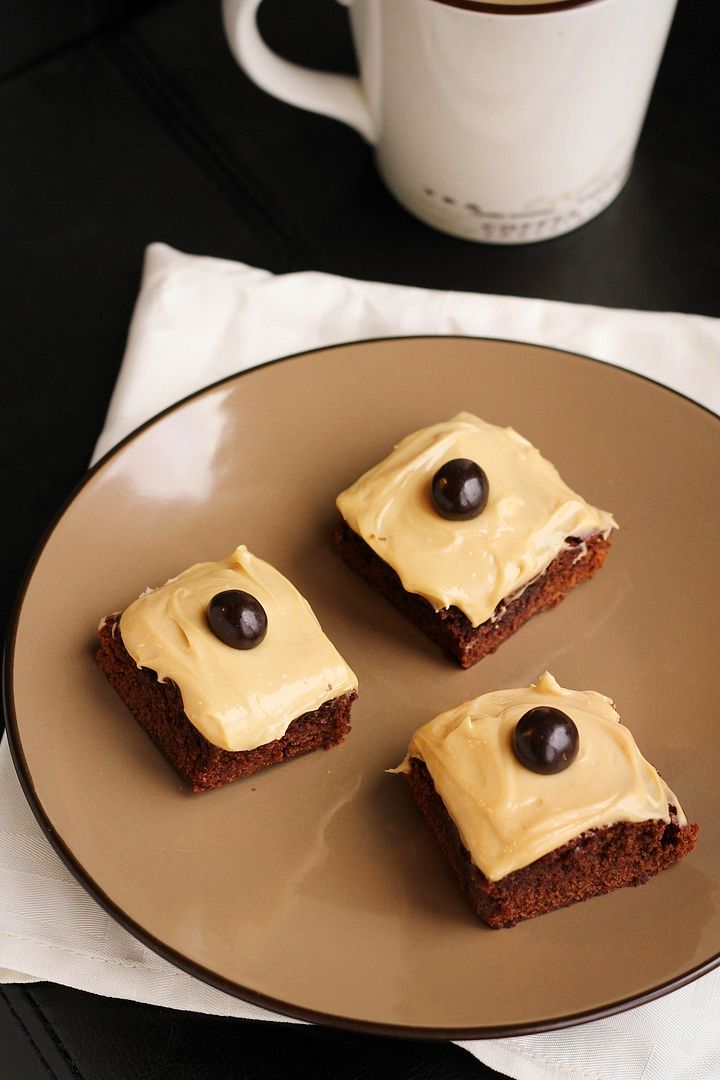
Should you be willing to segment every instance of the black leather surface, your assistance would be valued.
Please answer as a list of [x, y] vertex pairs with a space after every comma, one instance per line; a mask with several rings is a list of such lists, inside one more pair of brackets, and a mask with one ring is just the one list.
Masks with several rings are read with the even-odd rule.
[[0, 996], [0, 1044], [4, 1049], [6, 1031], [15, 1042], [9, 1072], [0, 1074], [10, 1080], [39, 1080], [49, 1074], [60, 1080], [196, 1080], [207, 1077], [213, 1080], [284, 1080], [291, 1077], [307, 1077], [313, 1080], [355, 1080], [380, 1076], [409, 1080], [489, 1080], [500, 1076], [452, 1044], [345, 1034], [328, 1028], [240, 1021], [191, 1014], [94, 997], [47, 984], [27, 988], [4, 989]]
[[2, 0], [0, 7], [0, 18], [2, 29], [0, 36], [0, 77], [17, 74], [25, 68], [67, 45], [89, 37], [102, 28], [113, 26], [150, 5], [155, 0], [67, 0], [63, 3], [56, 0], [32, 0], [31, 4], [23, 0]]
[[[6, 513], [0, 578], [0, 612], [5, 626], [24, 569], [51, 516], [83, 475], [119, 368], [146, 243], [160, 239], [189, 251], [236, 258], [278, 271], [312, 268], [355, 276], [430, 286], [538, 296], [616, 306], [720, 314], [720, 262], [717, 46], [720, 16], [715, 0], [681, 0], [631, 179], [615, 203], [591, 224], [556, 240], [520, 248], [493, 248], [448, 238], [416, 222], [387, 195], [374, 170], [370, 151], [358, 136], [338, 123], [290, 108], [265, 95], [241, 75], [224, 44], [216, 0], [180, 0], [50, 4], [2, 0], [3, 43], [0, 52], [0, 233], [3, 271], [0, 298], [1, 357], [0, 496]], [[484, 1078], [493, 1075], [458, 1048], [445, 1044], [389, 1041], [321, 1029], [255, 1024], [191, 1015], [110, 1000], [47, 984], [0, 991], [0, 1077], [21, 1080], [55, 1077], [75, 1080], [315, 1077]], [[348, 71], [354, 64], [343, 9], [332, 0], [265, 0], [261, 25], [269, 41], [291, 60]]]

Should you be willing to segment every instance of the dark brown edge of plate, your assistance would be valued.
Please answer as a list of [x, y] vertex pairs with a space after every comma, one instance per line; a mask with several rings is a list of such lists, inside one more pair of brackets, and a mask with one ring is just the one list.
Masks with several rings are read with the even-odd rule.
[[78, 861], [61, 836], [56, 833], [45, 813], [32, 781], [24, 754], [14, 706], [13, 685], [13, 662], [19, 621], [25, 596], [36, 567], [55, 529], [80, 493], [105, 464], [145, 430], [196, 398], [214, 392], [218, 387], [269, 366], [332, 350], [381, 342], [400, 341], [455, 340], [493, 342], [564, 354], [571, 358], [612, 369], [622, 378], [639, 379], [681, 399], [720, 422], [718, 414], [671, 387], [649, 377], [593, 357], [563, 349], [510, 339], [461, 335], [424, 334], [391, 336], [336, 343], [273, 359], [225, 377], [182, 398], [136, 428], [105, 454], [91, 467], [62, 503], [44, 532], [22, 579], [9, 625], [4, 648], [2, 670], [2, 695], [7, 737], [12, 759], [26, 799], [44, 834], [64, 864], [90, 896], [119, 924], [146, 947], [181, 970], [232, 996], [295, 1019], [357, 1033], [407, 1038], [461, 1040], [499, 1038], [534, 1034], [562, 1029], [614, 1015], [656, 999], [695, 980], [720, 965], [720, 952], [674, 979], [651, 988], [643, 993], [620, 999], [600, 1007], [543, 1021], [502, 1025], [498, 1027], [429, 1028], [368, 1021], [310, 1010], [254, 992], [220, 976], [183, 956], [148, 933], [108, 897]]

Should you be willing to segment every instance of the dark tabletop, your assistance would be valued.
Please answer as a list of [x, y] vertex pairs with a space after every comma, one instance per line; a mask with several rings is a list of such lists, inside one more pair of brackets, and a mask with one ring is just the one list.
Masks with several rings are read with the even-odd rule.
[[[239, 259], [278, 272], [313, 269], [366, 278], [434, 287], [542, 297], [612, 306], [720, 315], [720, 250], [717, 43], [720, 37], [720, 9], [715, 0], [680, 0], [630, 182], [609, 209], [583, 228], [558, 239], [520, 247], [482, 246], [444, 236], [415, 221], [386, 193], [375, 173], [370, 149], [354, 132], [338, 123], [283, 105], [256, 88], [236, 67], [222, 37], [218, 0], [32, 0], [0, 0], [0, 210], [2, 281], [0, 290], [2, 503], [6, 508], [0, 598], [4, 628], [26, 566], [48, 522], [85, 471], [116, 378], [147, 242], [162, 240], [185, 251]], [[178, 1080], [307, 1076], [340, 1080], [387, 1075], [401, 1080], [456, 1080], [498, 1076], [458, 1048], [444, 1043], [385, 1039], [316, 1027], [244, 1022], [110, 1000], [46, 983], [0, 989], [0, 1076], [15, 1080]], [[354, 70], [345, 10], [332, 0], [265, 0], [260, 23], [268, 42], [289, 59], [325, 69]]]

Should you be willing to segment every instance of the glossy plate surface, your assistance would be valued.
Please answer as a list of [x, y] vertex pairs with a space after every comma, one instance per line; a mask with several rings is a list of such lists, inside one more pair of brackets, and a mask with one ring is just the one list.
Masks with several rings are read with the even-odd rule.
[[[720, 424], [716, 417], [669, 390], [620, 370], [566, 353], [521, 344], [462, 338], [417, 338], [365, 343], [315, 352], [250, 371], [195, 396], [140, 430], [91, 473], [52, 528], [26, 583], [7, 660], [7, 709], [13, 750], [27, 793], [51, 839], [83, 882], [127, 927], [162, 954], [221, 988], [293, 1015], [368, 1030], [427, 1036], [486, 1036], [560, 1026], [647, 998], [716, 964], [720, 950], [717, 673], [720, 610], [717, 539], [720, 534]], [[499, 932], [476, 922], [400, 778], [384, 771], [402, 760], [410, 732], [437, 712], [493, 688], [526, 685], [548, 668], [564, 686], [605, 692], [702, 831], [695, 854], [642, 888], [625, 890]], [[329, 541], [336, 495], [408, 432], [465, 409], [524, 433], [588, 500], [615, 513], [620, 526], [604, 570], [553, 610], [534, 619], [495, 654], [463, 673], [338, 560]], [[195, 562], [224, 556], [240, 543], [277, 566], [308, 597], [324, 628], [361, 679], [352, 732], [343, 747], [310, 755], [209, 794], [191, 796], [114, 695], [93, 660], [99, 618]]]

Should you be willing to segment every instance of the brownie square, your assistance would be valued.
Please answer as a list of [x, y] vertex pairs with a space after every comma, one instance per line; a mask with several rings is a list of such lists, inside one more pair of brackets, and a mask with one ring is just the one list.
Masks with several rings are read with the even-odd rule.
[[624, 822], [587, 831], [553, 851], [497, 881], [489, 881], [474, 863], [441, 799], [423, 762], [413, 759], [407, 778], [412, 793], [445, 858], [455, 873], [475, 913], [492, 929], [509, 928], [524, 920], [627, 886], [641, 885], [691, 852], [695, 845], [699, 829], [698, 824], [679, 824], [675, 807], [669, 804], [670, 823], [654, 820], [637, 823]]
[[282, 737], [246, 751], [228, 751], [210, 743], [186, 717], [180, 691], [172, 681], [160, 682], [153, 671], [137, 667], [125, 648], [118, 626], [120, 615], [113, 615], [104, 621], [99, 631], [100, 648], [96, 660], [118, 695], [142, 727], [194, 792], [209, 790], [248, 776], [268, 766], [317, 749], [328, 749], [341, 743], [351, 730], [351, 706], [358, 694], [354, 691], [344, 694], [294, 719]]
[[478, 916], [493, 928], [510, 927], [519, 922], [622, 887], [640, 885], [692, 852], [700, 827], [688, 822], [677, 798], [654, 767], [642, 755], [630, 731], [622, 724], [611, 699], [594, 691], [566, 690], [547, 672], [529, 687], [488, 692], [438, 715], [412, 733], [404, 762], [391, 772], [404, 774], [416, 803]]
[[339, 745], [350, 730], [350, 709], [357, 695], [357, 679], [325, 634], [309, 604], [289, 580], [275, 568], [240, 546], [224, 560], [197, 563], [155, 589], [148, 589], [120, 613], [105, 617], [100, 624], [97, 660], [114, 689], [152, 739], [194, 791], [207, 790], [250, 775], [263, 768], [313, 750]]
[[602, 566], [608, 554], [612, 530], [617, 527], [611, 514], [588, 503], [564, 482], [553, 465], [512, 428], [500, 428], [466, 412], [408, 435], [383, 459], [336, 498], [342, 519], [333, 532], [336, 549], [347, 564], [401, 611], [464, 669], [493, 652], [532, 616], [559, 603], [572, 588], [590, 579]]
[[490, 619], [475, 628], [461, 610], [454, 605], [437, 611], [423, 596], [405, 591], [396, 572], [387, 564], [344, 522], [339, 522], [333, 533], [335, 545], [344, 562], [370, 584], [409, 619], [463, 669], [467, 669], [484, 657], [495, 652], [503, 642], [535, 615], [556, 605], [577, 585], [590, 579], [604, 564], [610, 545], [610, 539], [598, 534], [583, 543], [576, 538], [568, 537], [565, 549], [554, 559], [543, 575], [533, 582], [517, 597], [501, 603]]

